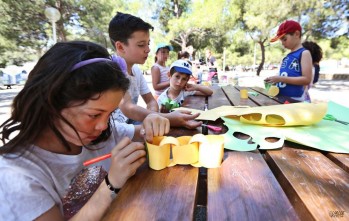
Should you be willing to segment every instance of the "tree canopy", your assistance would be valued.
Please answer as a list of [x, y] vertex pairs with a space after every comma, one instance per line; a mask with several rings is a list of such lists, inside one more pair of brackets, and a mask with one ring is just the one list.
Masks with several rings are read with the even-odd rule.
[[[317, 41], [323, 47], [325, 58], [333, 58], [338, 59], [349, 54], [348, 50], [349, 2], [345, 0], [322, 1], [314, 0], [288, 0], [275, 2], [271, 0], [150, 0], [143, 1], [103, 0], [98, 1], [82, 0], [56, 0], [20, 1], [0, 0], [0, 12], [2, 16], [0, 23], [0, 67], [10, 64], [20, 64], [27, 61], [35, 60], [52, 45], [52, 25], [45, 16], [44, 9], [49, 6], [57, 8], [61, 14], [61, 18], [57, 23], [57, 41], [63, 41], [81, 39], [97, 42], [107, 47], [112, 51], [108, 36], [107, 29], [110, 19], [119, 11], [133, 14], [149, 22], [155, 27], [155, 31], [151, 34], [153, 44], [163, 41], [171, 42], [176, 51], [186, 50], [188, 46], [193, 47], [197, 59], [204, 54], [205, 49], [210, 48], [217, 58], [222, 58], [225, 50], [226, 65], [251, 65], [255, 62], [260, 64], [260, 69], [266, 63], [278, 63], [285, 51], [279, 44], [270, 44], [269, 39], [276, 33], [278, 25], [286, 19], [295, 19], [303, 26], [303, 39]], [[154, 61], [149, 58], [145, 67], [148, 68]], [[218, 59], [218, 63], [222, 66], [222, 59]]]

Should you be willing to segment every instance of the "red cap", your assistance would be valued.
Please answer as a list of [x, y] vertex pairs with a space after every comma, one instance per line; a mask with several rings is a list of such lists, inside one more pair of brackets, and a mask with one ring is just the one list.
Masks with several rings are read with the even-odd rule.
[[302, 29], [299, 23], [295, 21], [291, 20], [287, 20], [281, 24], [278, 29], [277, 34], [277, 35], [270, 40], [270, 42], [274, 42], [281, 38], [285, 35], [289, 33], [294, 33], [296, 31], [302, 31]]

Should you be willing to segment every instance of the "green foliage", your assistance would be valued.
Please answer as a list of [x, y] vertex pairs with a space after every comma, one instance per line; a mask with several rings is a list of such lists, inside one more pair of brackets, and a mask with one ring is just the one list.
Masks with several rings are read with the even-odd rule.
[[[163, 42], [168, 42], [172, 44], [176, 51], [170, 54], [168, 65], [177, 58], [176, 52], [180, 50], [185, 50], [189, 45], [193, 46], [197, 59], [204, 56], [205, 49], [209, 48], [213, 51], [219, 65], [223, 63], [223, 48], [226, 48], [226, 65], [252, 65], [256, 53], [256, 62], [262, 65], [279, 63], [286, 52], [280, 43], [270, 44], [269, 39], [276, 33], [278, 25], [286, 19], [299, 20], [303, 28], [303, 39], [316, 41], [323, 47], [324, 59], [333, 58], [339, 59], [344, 56], [349, 57], [348, 41], [349, 31], [342, 28], [348, 23], [349, 5], [347, 0], [320, 1], [316, 0], [286, 0], [282, 1], [264, 0], [198, 0], [194, 1], [186, 0], [148, 0], [144, 1], [102, 0], [97, 1], [85, 0], [52, 0], [20, 1], [0, 0], [0, 13], [3, 17], [0, 21], [0, 67], [9, 64], [20, 64], [29, 60], [36, 59], [49, 47], [52, 36], [52, 26], [43, 13], [46, 6], [54, 6], [59, 10], [62, 16], [57, 23], [57, 34], [58, 41], [81, 39], [93, 41], [108, 47], [110, 52], [114, 52], [108, 38], [107, 29], [110, 19], [119, 11], [136, 15], [149, 22], [155, 27], [155, 31], [151, 34], [151, 48], [155, 48], [156, 43]], [[141, 68], [148, 71], [154, 62], [154, 54], [152, 50], [146, 63]]]

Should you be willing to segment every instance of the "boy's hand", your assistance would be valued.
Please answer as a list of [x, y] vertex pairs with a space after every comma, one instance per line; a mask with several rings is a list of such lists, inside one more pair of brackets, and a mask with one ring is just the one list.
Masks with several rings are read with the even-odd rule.
[[188, 91], [195, 91], [196, 89], [196, 85], [187, 83], [185, 87], [185, 90]]
[[150, 114], [144, 119], [143, 124], [143, 131], [146, 141], [151, 142], [152, 142], [154, 136], [162, 136], [168, 133], [170, 129], [170, 122], [168, 119], [161, 116], [157, 113], [152, 113], [154, 114]]
[[264, 81], [268, 83], [274, 84], [280, 82], [279, 77], [280, 76], [273, 76], [266, 78]]
[[200, 115], [199, 113], [193, 114], [192, 115], [190, 111], [174, 111], [172, 112], [167, 114], [166, 117], [170, 120], [171, 126], [178, 127], [185, 127], [189, 129], [193, 129], [198, 127], [201, 126], [202, 122], [200, 121], [196, 121], [195, 118], [196, 118]]

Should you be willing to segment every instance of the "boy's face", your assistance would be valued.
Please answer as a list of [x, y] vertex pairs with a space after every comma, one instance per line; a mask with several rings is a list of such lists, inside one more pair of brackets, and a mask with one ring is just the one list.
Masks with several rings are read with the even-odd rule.
[[295, 47], [299, 44], [301, 40], [299, 34], [299, 32], [297, 31], [294, 33], [292, 33], [284, 35], [280, 40], [285, 49], [291, 49]]
[[183, 90], [186, 85], [190, 77], [188, 74], [178, 73], [180, 72], [175, 72], [170, 78], [170, 83], [171, 89], [178, 91]]
[[144, 64], [147, 58], [150, 51], [149, 42], [150, 44], [150, 38], [149, 31], [135, 31], [128, 40], [128, 44], [121, 43], [122, 45], [122, 49], [119, 53], [125, 60], [128, 65], [139, 64]]

